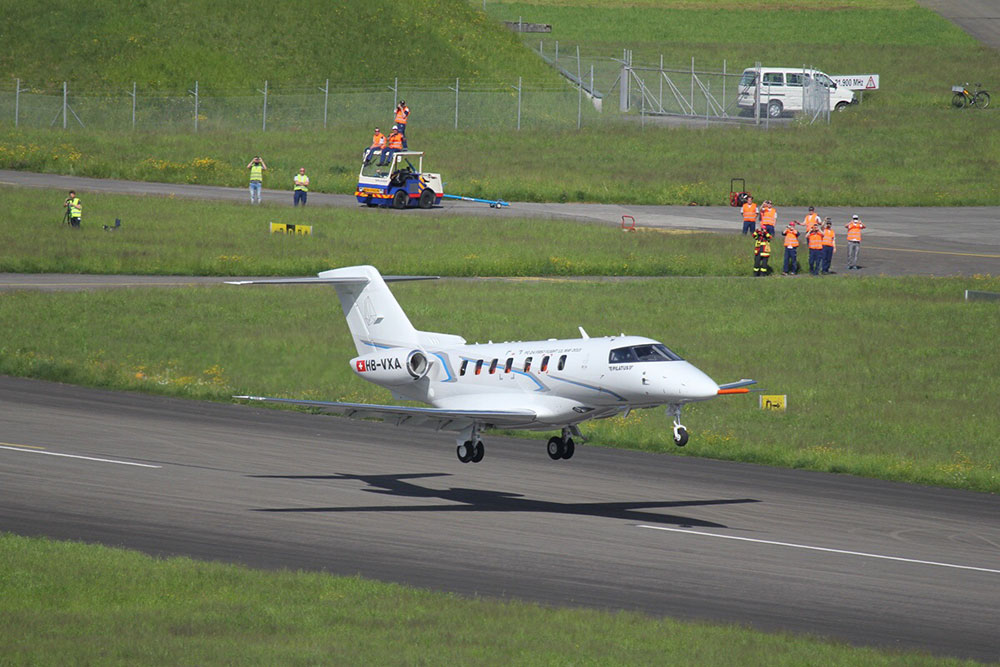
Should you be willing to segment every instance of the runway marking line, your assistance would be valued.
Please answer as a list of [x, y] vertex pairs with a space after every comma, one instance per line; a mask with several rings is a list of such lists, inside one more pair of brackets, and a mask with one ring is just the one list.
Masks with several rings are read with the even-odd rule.
[[0, 449], [60, 457], [115, 464], [158, 469], [163, 466], [94, 457], [46, 451], [44, 447], [35, 447], [10, 443], [0, 443]]
[[874, 246], [867, 245], [864, 247], [873, 250], [883, 250], [903, 252], [946, 255], [970, 257], [991, 258], [1000, 259], [1000, 255], [992, 254], [968, 253], [945, 251], [939, 251], [916, 249], [894, 248]]
[[919, 564], [983, 572], [995, 574], [1000, 574], [1000, 569], [995, 569], [939, 562], [845, 550], [759, 539], [727, 535], [684, 529], [647, 525], [638, 525], [639, 528], [689, 534], [755, 543], [795, 548], [832, 553]]

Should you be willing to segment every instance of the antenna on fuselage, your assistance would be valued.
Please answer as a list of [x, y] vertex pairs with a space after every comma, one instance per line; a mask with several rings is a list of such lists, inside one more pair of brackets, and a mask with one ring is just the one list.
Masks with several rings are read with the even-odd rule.
[[590, 337], [581, 325], [578, 328], [580, 332], [583, 339], [589, 339]]

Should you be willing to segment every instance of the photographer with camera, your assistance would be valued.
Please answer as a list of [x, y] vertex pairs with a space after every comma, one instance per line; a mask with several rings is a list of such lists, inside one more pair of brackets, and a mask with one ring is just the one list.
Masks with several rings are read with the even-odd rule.
[[250, 192], [251, 204], [260, 204], [262, 200], [261, 196], [262, 182], [262, 177], [263, 171], [267, 169], [266, 165], [263, 161], [260, 156], [255, 156], [247, 166], [250, 171], [250, 182], [249, 186]]
[[82, 213], [82, 204], [80, 200], [76, 195], [75, 191], [70, 190], [68, 196], [64, 202], [65, 211], [64, 220], [72, 228], [80, 228]]

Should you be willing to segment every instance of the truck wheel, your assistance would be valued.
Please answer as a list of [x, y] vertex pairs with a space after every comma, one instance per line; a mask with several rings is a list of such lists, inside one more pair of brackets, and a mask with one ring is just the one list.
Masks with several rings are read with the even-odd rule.
[[394, 195], [392, 200], [392, 204], [393, 208], [398, 209], [402, 209], [406, 208], [408, 201], [408, 194], [405, 190], [401, 189], [396, 191]]
[[846, 110], [849, 105], [847, 102], [838, 102], [835, 107], [835, 111], [840, 112], [844, 112], [842, 111]]
[[775, 100], [771, 100], [767, 106], [767, 113], [770, 118], [777, 118], [781, 116], [783, 109], [781, 102]]
[[434, 205], [436, 198], [435, 192], [429, 188], [425, 188], [420, 195], [418, 203], [419, 207], [423, 209], [430, 209]]

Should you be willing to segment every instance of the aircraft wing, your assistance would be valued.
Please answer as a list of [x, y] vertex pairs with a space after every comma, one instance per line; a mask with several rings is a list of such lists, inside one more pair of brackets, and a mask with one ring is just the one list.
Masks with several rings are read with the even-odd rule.
[[531, 410], [459, 410], [403, 406], [275, 398], [244, 395], [232, 398], [254, 401], [264, 401], [316, 407], [352, 418], [374, 418], [392, 422], [396, 425], [418, 426], [450, 431], [459, 431], [474, 423], [510, 426], [527, 424], [535, 419], [536, 413]]
[[719, 395], [742, 393], [748, 393], [750, 390], [745, 388], [756, 383], [756, 381], [751, 379], [742, 379], [738, 381], [719, 385]]

